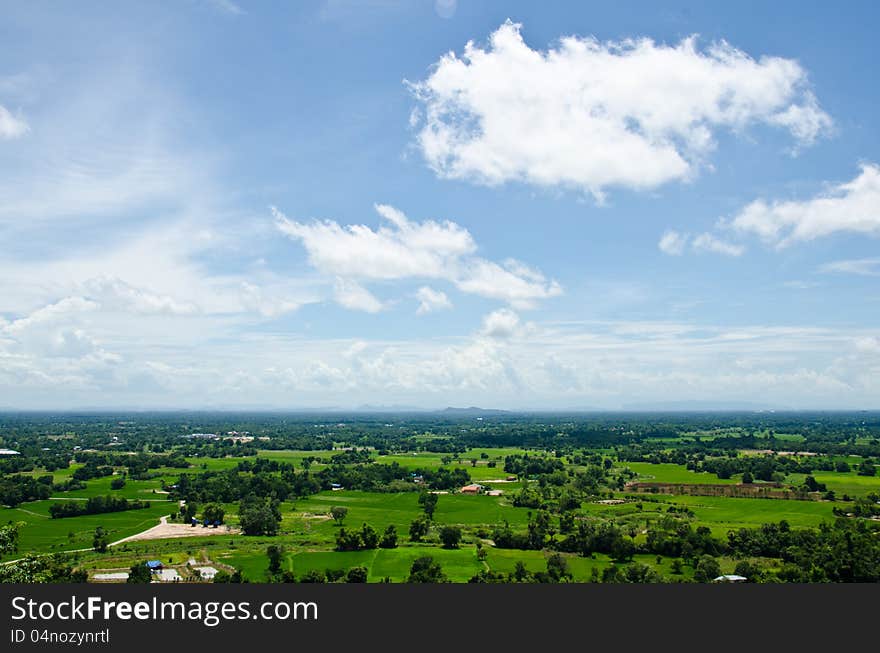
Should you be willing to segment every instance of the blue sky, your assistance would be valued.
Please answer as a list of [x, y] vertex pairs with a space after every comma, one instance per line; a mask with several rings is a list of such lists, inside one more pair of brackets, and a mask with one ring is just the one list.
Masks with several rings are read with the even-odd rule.
[[0, 3], [0, 406], [15, 408], [275, 408], [475, 405], [532, 409], [615, 409], [636, 406], [746, 406], [784, 408], [880, 408], [880, 134], [876, 117], [877, 10], [873, 3], [851, 3], [846, 12], [811, 3], [580, 3], [328, 1], [287, 3], [182, 0], [144, 3]]

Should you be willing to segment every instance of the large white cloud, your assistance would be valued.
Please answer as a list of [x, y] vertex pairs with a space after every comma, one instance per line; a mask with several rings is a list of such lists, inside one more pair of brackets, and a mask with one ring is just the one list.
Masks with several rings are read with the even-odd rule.
[[610, 185], [644, 190], [693, 176], [695, 166], [714, 146], [714, 131], [723, 128], [739, 131], [757, 123], [788, 129], [799, 145], [808, 144], [831, 127], [831, 119], [817, 104], [803, 69], [795, 60], [762, 55], [758, 60], [722, 41], [700, 51], [693, 36], [671, 47], [645, 38], [602, 43], [592, 38], [566, 37], [547, 51], [534, 50], [523, 41], [519, 25], [508, 21], [492, 34], [485, 48], [468, 41], [461, 58], [452, 51], [440, 58], [425, 81], [409, 84], [420, 105], [412, 117], [418, 128], [417, 143], [430, 166], [442, 177], [496, 184], [515, 180], [546, 187], [561, 186], [585, 190], [599, 196]]
[[[530, 308], [539, 300], [559, 295], [563, 291], [558, 283], [547, 279], [538, 271], [514, 259], [498, 263], [476, 256], [477, 245], [466, 229], [451, 221], [438, 222], [431, 220], [416, 222], [409, 220], [402, 212], [388, 205], [376, 205], [376, 210], [386, 222], [375, 229], [365, 225], [342, 225], [332, 220], [300, 222], [289, 219], [276, 209], [272, 209], [278, 229], [289, 237], [302, 243], [306, 250], [309, 262], [321, 273], [339, 278], [351, 287], [355, 280], [360, 282], [414, 279], [434, 279], [448, 281], [464, 292], [502, 301], [520, 308]], [[342, 305], [365, 310], [378, 309], [376, 302], [344, 301]]]
[[807, 241], [841, 232], [857, 233], [874, 236], [880, 235], [880, 166], [872, 163], [861, 164], [859, 175], [851, 181], [830, 187], [827, 191], [807, 200], [771, 201], [760, 199], [751, 202], [726, 224], [738, 232], [755, 234], [768, 243], [781, 248], [800, 241]]

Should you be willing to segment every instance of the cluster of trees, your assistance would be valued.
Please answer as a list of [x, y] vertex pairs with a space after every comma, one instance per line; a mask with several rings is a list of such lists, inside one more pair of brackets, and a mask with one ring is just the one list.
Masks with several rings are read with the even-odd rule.
[[48, 499], [51, 495], [53, 487], [53, 477], [48, 475], [35, 478], [31, 476], [17, 475], [5, 475], [0, 478], [0, 504], [16, 508], [20, 503]]
[[541, 474], [549, 474], [557, 470], [561, 471], [565, 469], [563, 461], [557, 458], [544, 455], [516, 454], [505, 456], [503, 468], [505, 472], [518, 475], [531, 476]]
[[75, 470], [72, 475], [73, 480], [86, 481], [91, 479], [112, 476], [114, 473], [114, 467], [107, 465], [100, 465], [91, 460], [82, 467]]
[[354, 551], [381, 548], [396, 548], [398, 544], [398, 537], [395, 525], [388, 525], [381, 537], [375, 529], [365, 522], [359, 530], [348, 530], [342, 526], [337, 534], [336, 541], [336, 551]]
[[742, 529], [728, 534], [728, 553], [738, 557], [768, 557], [781, 559], [785, 566], [777, 574], [778, 579], [789, 582], [880, 582], [880, 540], [876, 525], [866, 520], [838, 519], [832, 524], [824, 523], [814, 529], [792, 529], [784, 520], [776, 524], [766, 524], [756, 529]]
[[[880, 494], [873, 492], [864, 497], [856, 498], [849, 512], [853, 517], [870, 518], [880, 516]], [[837, 516], [847, 516], [845, 510], [835, 507], [834, 511]]]
[[53, 519], [95, 514], [109, 513], [147, 508], [151, 504], [147, 501], [133, 500], [110, 495], [90, 497], [87, 501], [70, 500], [53, 503], [49, 508], [49, 514]]
[[[416, 491], [423, 487], [444, 490], [454, 489], [470, 482], [470, 476], [465, 469], [407, 469], [395, 462], [388, 464], [366, 463], [349, 467], [335, 464], [316, 473], [306, 471], [296, 472], [290, 463], [253, 463], [244, 460], [235, 468], [223, 471], [206, 471], [200, 474], [182, 474], [175, 484], [167, 487], [172, 497], [190, 502], [202, 502], [208, 500], [227, 502], [238, 501], [251, 494], [272, 498], [282, 501], [295, 497], [303, 497], [330, 489], [335, 483], [345, 488], [367, 491]], [[413, 482], [413, 477], [421, 477], [422, 485]]]
[[71, 563], [71, 559], [63, 554], [58, 553], [50, 555], [41, 555], [29, 554], [24, 558], [15, 562], [0, 565], [0, 583], [25, 583], [29, 584], [44, 583], [86, 583], [88, 579], [88, 574], [84, 569], [80, 569]]

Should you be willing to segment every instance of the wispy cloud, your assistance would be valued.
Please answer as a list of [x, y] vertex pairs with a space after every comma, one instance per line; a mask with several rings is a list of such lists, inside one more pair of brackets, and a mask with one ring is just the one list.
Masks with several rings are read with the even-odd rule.
[[858, 275], [865, 276], [880, 276], [880, 258], [867, 258], [863, 259], [855, 259], [835, 261], [824, 264], [820, 266], [819, 271], [823, 273], [837, 273]]

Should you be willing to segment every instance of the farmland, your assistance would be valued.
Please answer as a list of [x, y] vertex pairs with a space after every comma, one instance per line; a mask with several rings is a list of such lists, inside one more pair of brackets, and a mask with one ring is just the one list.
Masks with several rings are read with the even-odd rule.
[[[189, 564], [211, 564], [227, 578], [249, 582], [355, 582], [347, 574], [360, 568], [367, 582], [415, 582], [419, 562], [429, 557], [438, 575], [430, 582], [704, 582], [720, 574], [742, 573], [757, 582], [828, 582], [856, 580], [832, 561], [812, 561], [817, 539], [859, 541], [870, 560], [880, 524], [879, 419], [841, 415], [826, 417], [821, 429], [803, 416], [747, 416], [738, 414], [715, 416], [446, 416], [442, 415], [317, 417], [201, 416], [202, 423], [169, 415], [139, 421], [121, 416], [6, 418], [0, 443], [21, 453], [1, 460], [5, 507], [0, 508], [0, 524], [14, 525], [18, 545], [2, 554], [10, 570], [22, 559], [59, 559], [82, 578], [123, 571], [148, 559], [160, 559], [192, 581]], [[50, 507], [61, 502], [107, 501], [107, 496], [147, 503], [147, 507], [53, 519]], [[789, 499], [706, 495], [715, 487], [744, 490], [763, 487], [785, 490]], [[159, 539], [118, 542], [160, 524]], [[862, 575], [880, 571], [861, 563]], [[650, 484], [670, 485], [661, 493]], [[99, 530], [106, 546], [96, 545]]]

